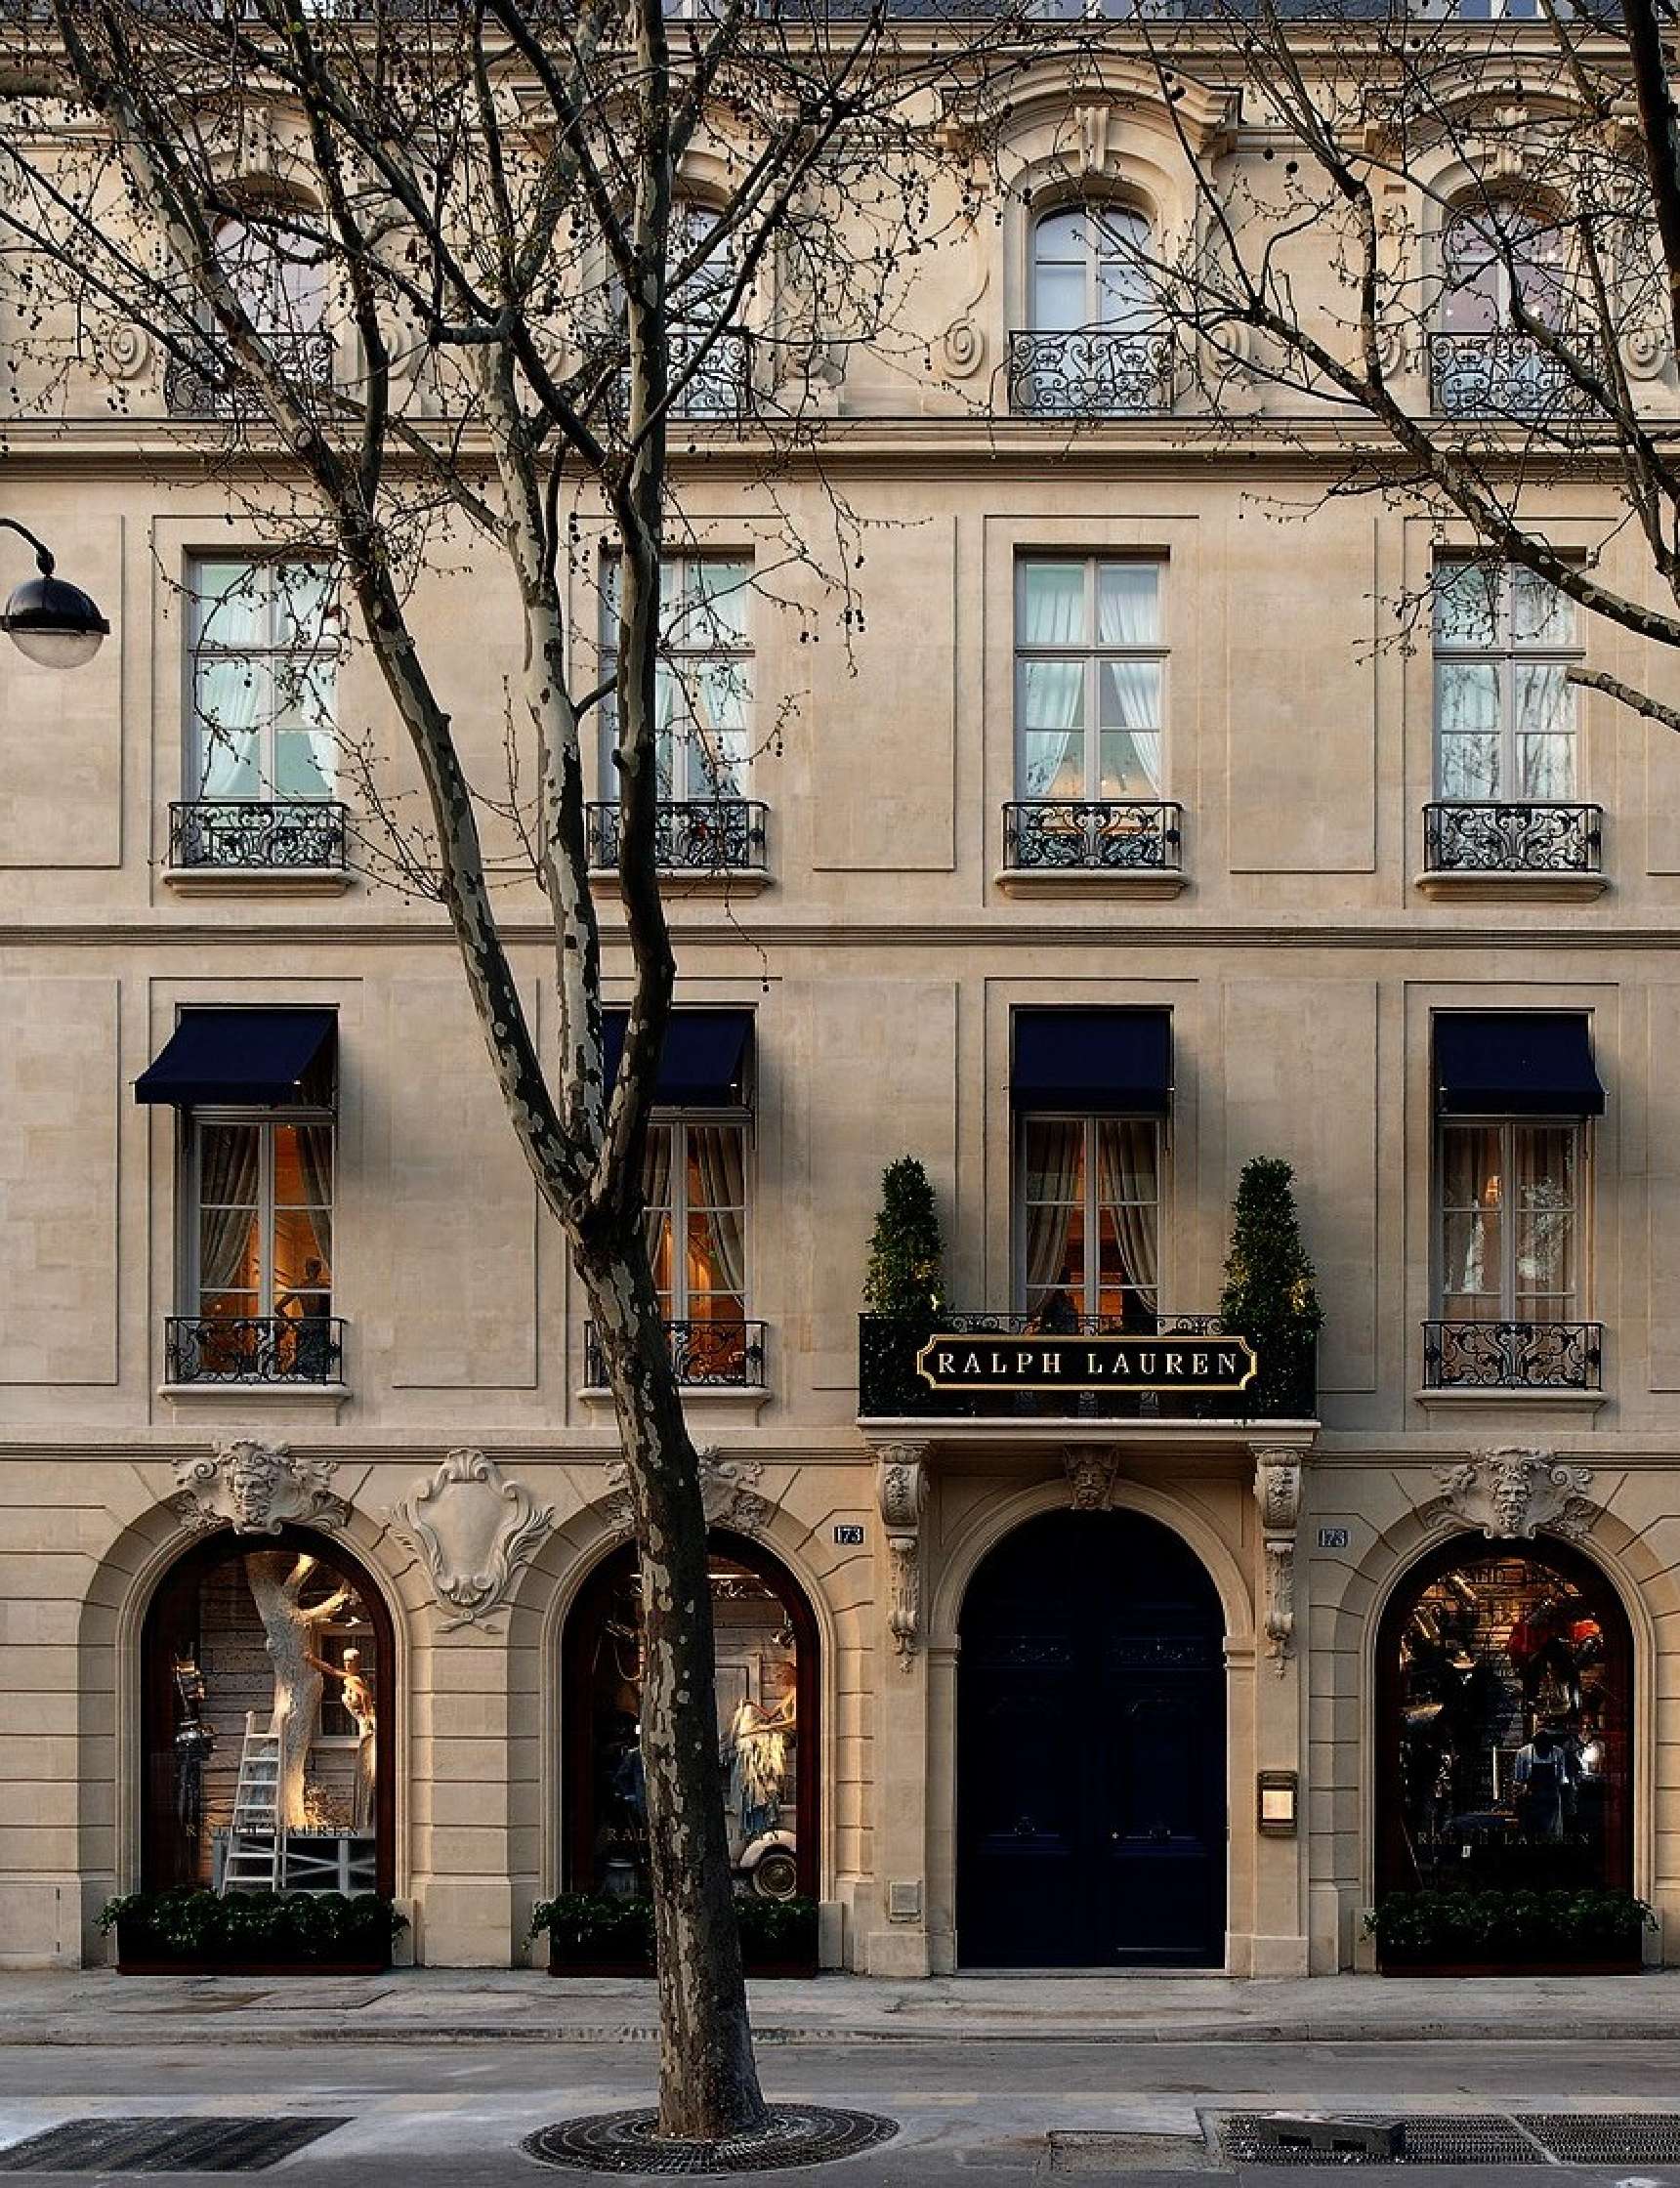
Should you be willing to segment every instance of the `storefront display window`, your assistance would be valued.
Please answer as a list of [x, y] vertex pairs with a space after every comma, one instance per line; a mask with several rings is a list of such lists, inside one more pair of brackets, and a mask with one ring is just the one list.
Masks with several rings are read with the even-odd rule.
[[1631, 1770], [1629, 1636], [1625, 1617], [1602, 1574], [1560, 1544], [1449, 1544], [1404, 1590], [1385, 1617], [1380, 1651], [1390, 1796], [1384, 1800], [1383, 1889], [1616, 1888], [1628, 1882]]
[[388, 1831], [382, 1827], [391, 1655], [389, 1626], [369, 1581], [351, 1558], [319, 1538], [289, 1531], [277, 1539], [220, 1536], [193, 1553], [166, 1579], [147, 1619], [145, 1643], [147, 1790], [145, 1864], [148, 1888], [388, 1891]]
[[[777, 1899], [816, 1890], [815, 1785], [811, 1777], [816, 1699], [814, 1635], [808, 1608], [789, 1578], [755, 1546], [722, 1538], [714, 1543], [710, 1564], [717, 1694], [718, 1782], [737, 1888]], [[633, 1551], [610, 1558], [588, 1587], [567, 1627], [571, 1887], [628, 1898], [649, 1894], [648, 1830], [639, 1729], [642, 1684], [642, 1589]]]

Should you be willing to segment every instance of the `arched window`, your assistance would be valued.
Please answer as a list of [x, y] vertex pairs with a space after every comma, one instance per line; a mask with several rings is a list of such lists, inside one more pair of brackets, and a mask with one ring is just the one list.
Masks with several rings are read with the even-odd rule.
[[306, 1531], [287, 1529], [274, 1537], [219, 1533], [188, 1552], [159, 1585], [143, 1627], [143, 1876], [146, 1889], [393, 1891], [394, 1639], [384, 1604], [364, 1569], [339, 1545]]
[[1087, 204], [1044, 213], [1033, 229], [1031, 298], [1032, 327], [1045, 332], [1099, 330], [1119, 334], [1145, 334], [1152, 321], [1152, 289], [1148, 274], [1151, 229], [1142, 213], [1114, 204]]
[[[746, 1539], [721, 1533], [712, 1538], [710, 1576], [716, 1657], [719, 1780], [737, 1889], [776, 1898], [818, 1893], [818, 1654], [815, 1621], [801, 1591], [777, 1561]], [[629, 1898], [648, 1895], [647, 1811], [638, 1734], [642, 1682], [642, 1606], [640, 1574], [633, 1545], [609, 1557], [588, 1583], [567, 1623], [565, 1646], [567, 1864], [568, 1888]]]
[[1549, 327], [1561, 324], [1566, 262], [1565, 235], [1559, 221], [1537, 211], [1509, 204], [1461, 209], [1448, 222], [1443, 240], [1444, 280], [1442, 314], [1443, 331], [1480, 335], [1512, 328], [1517, 298], [1531, 316]]
[[1631, 1871], [1632, 1709], [1631, 1636], [1625, 1615], [1603, 1572], [1568, 1545], [1547, 1539], [1496, 1542], [1461, 1536], [1430, 1555], [1407, 1577], [1384, 1614], [1378, 1639], [1378, 1890], [1511, 1888], [1626, 1888]]
[[324, 325], [326, 311], [326, 278], [323, 265], [303, 239], [290, 240], [274, 226], [252, 227], [237, 219], [223, 222], [216, 231], [216, 249], [244, 311], [258, 331], [269, 336], [298, 336], [318, 332]]
[[1027, 328], [1010, 335], [1011, 407], [1026, 414], [1097, 417], [1135, 414], [1160, 408], [1167, 399], [1167, 354], [1151, 269], [1152, 234], [1145, 215], [1120, 205], [1091, 203], [1044, 212], [1033, 225], [1030, 240]]
[[1554, 215], [1510, 204], [1478, 205], [1455, 213], [1443, 232], [1439, 329], [1431, 345], [1436, 409], [1446, 416], [1500, 417], [1531, 422], [1578, 408], [1582, 399], [1568, 369], [1539, 338], [1516, 324], [1517, 304], [1541, 326], [1564, 331], [1568, 315], [1568, 254], [1565, 228]]
[[682, 390], [674, 405], [678, 415], [693, 418], [736, 416], [743, 407], [748, 372], [747, 337], [729, 317], [736, 266], [733, 237], [714, 238], [683, 281], [675, 277], [707, 240], [719, 218], [714, 207], [694, 200], [679, 200], [673, 208], [669, 248], [672, 280], [670, 362], [673, 377], [684, 370], [700, 343], [710, 337], [710, 345], [694, 375]]

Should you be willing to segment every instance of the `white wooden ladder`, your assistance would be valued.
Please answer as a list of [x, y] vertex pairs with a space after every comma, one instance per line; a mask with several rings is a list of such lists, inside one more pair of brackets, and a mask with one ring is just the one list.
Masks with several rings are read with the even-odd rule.
[[257, 1731], [255, 1710], [247, 1714], [221, 1887], [223, 1894], [237, 1890], [278, 1890], [283, 1888], [283, 1861], [277, 1812], [280, 1761], [280, 1734], [273, 1730]]

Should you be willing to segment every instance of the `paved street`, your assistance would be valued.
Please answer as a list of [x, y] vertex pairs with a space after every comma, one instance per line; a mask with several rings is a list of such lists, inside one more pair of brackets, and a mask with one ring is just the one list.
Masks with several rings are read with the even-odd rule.
[[[1199, 2161], [1201, 2110], [1291, 2106], [1461, 2113], [1491, 2109], [1680, 2113], [1680, 2041], [1533, 2041], [1519, 2015], [1510, 2041], [1173, 2042], [1055, 2039], [772, 2043], [762, 2057], [767, 2089], [775, 2096], [812, 2098], [887, 2112], [903, 2125], [894, 2144], [824, 2172], [777, 2176], [883, 2188], [971, 2180], [1055, 2180], [1046, 2136], [1082, 2130], [1125, 2136], [1102, 2169], [1085, 2169], [1092, 2151], [1064, 2151], [1083, 2179], [1124, 2176], [1137, 2188]], [[162, 2029], [117, 2045], [0, 2046], [0, 2135], [8, 2142], [60, 2121], [90, 2116], [302, 2113], [343, 2118], [348, 2124], [275, 2169], [294, 2188], [354, 2177], [370, 2188], [407, 2184], [537, 2182], [543, 2177], [517, 2147], [530, 2129], [567, 2114], [640, 2101], [651, 2088], [652, 2051], [646, 2042], [570, 2043], [555, 2049], [506, 2041], [363, 2043], [175, 2041]], [[1491, 2179], [1512, 2188], [1561, 2182], [1558, 2169], [1507, 2166], [1481, 2171], [1408, 2170], [1408, 2183]], [[1575, 2170], [1562, 2178], [1586, 2185], [1638, 2179], [1680, 2188], [1680, 2167], [1621, 2167]], [[1299, 2180], [1299, 2172], [1245, 2170], [1243, 2182]]]

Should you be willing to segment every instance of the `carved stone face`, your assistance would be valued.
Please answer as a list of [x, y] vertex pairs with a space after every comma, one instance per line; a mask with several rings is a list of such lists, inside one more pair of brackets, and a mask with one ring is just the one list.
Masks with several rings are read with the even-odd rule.
[[227, 1480], [234, 1510], [236, 1526], [243, 1530], [260, 1530], [267, 1527], [279, 1468], [273, 1453], [260, 1445], [247, 1442], [234, 1447], [227, 1472]]

